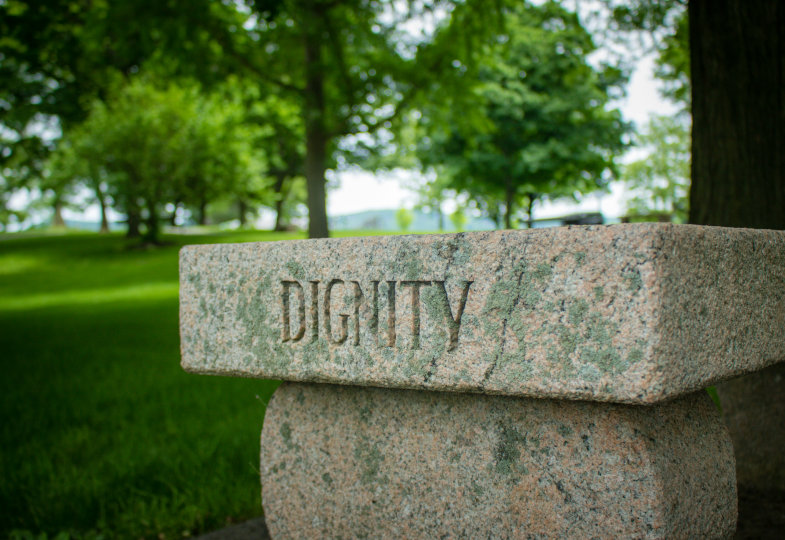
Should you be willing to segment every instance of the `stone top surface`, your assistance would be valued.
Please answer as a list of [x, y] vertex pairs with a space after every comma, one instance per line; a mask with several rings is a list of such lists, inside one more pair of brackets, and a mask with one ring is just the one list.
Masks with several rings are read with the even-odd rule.
[[435, 235], [371, 237], [184, 247], [180, 256], [180, 325], [183, 368], [193, 372], [316, 382], [635, 403], [653, 403], [707, 386], [721, 379], [758, 369], [785, 359], [785, 232], [666, 224], [635, 224]]

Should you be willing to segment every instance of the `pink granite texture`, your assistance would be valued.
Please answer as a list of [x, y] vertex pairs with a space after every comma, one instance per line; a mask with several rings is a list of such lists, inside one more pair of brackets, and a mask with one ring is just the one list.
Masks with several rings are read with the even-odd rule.
[[734, 462], [730, 440], [716, 408], [703, 391], [670, 402], [646, 407], [599, 403], [293, 383], [284, 383], [275, 393], [268, 408], [262, 435], [261, 471], [263, 506], [272, 538], [729, 538], [735, 529], [737, 512]]
[[636, 224], [436, 235], [352, 238], [227, 245], [191, 246], [182, 249], [180, 302], [182, 363], [187, 371], [298, 381], [634, 403], [652, 403], [673, 398], [734, 375], [766, 367], [785, 358], [785, 232], [660, 224]]

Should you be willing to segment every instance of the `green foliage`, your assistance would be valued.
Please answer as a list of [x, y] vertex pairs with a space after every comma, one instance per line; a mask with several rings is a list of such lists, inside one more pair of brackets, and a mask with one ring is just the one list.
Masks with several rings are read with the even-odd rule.
[[405, 232], [408, 231], [414, 221], [414, 213], [409, 209], [401, 207], [396, 213], [395, 218], [397, 223], [400, 230]]
[[608, 109], [609, 94], [624, 82], [621, 72], [613, 68], [593, 69], [586, 61], [586, 55], [595, 50], [590, 36], [580, 25], [577, 16], [551, 2], [540, 6], [526, 5], [505, 11], [505, 32], [483, 47], [483, 59], [477, 71], [477, 83], [470, 91], [473, 101], [469, 109], [482, 114], [467, 120], [465, 107], [457, 110], [449, 102], [447, 111], [439, 105], [425, 108], [418, 122], [421, 134], [416, 152], [424, 169], [433, 168], [445, 184], [458, 191], [469, 193], [476, 206], [496, 221], [502, 213], [509, 228], [518, 207], [525, 201], [528, 207], [539, 198], [570, 197], [604, 187], [615, 170], [614, 157], [623, 147], [622, 136], [627, 129], [618, 111]]
[[624, 170], [623, 179], [627, 182], [633, 197], [628, 203], [628, 212], [633, 215], [666, 214], [671, 215], [671, 220], [680, 223], [686, 222], [687, 218], [690, 169], [690, 146], [689, 127], [681, 118], [655, 116], [650, 121], [642, 133], [637, 136], [636, 144], [647, 153], [645, 157], [627, 165]]
[[636, 0], [632, 2], [621, 0], [601, 0], [609, 13], [609, 24], [605, 32], [611, 40], [623, 43], [629, 48], [631, 36], [648, 36], [649, 45], [642, 48], [657, 51], [655, 76], [664, 82], [663, 96], [682, 106], [684, 111], [688, 111], [690, 107], [690, 73], [688, 13], [686, 0]]
[[116, 206], [128, 215], [130, 225], [143, 217], [147, 227], [146, 238], [152, 242], [157, 241], [159, 222], [165, 202], [177, 202], [203, 210], [207, 202], [231, 193], [260, 191], [266, 186], [260, 183], [263, 166], [260, 153], [251, 149], [259, 127], [244, 122], [243, 109], [229, 91], [205, 96], [195, 84], [170, 84], [160, 88], [141, 77], [136, 77], [122, 86], [105, 102], [97, 101], [86, 121], [67, 133], [60, 150], [52, 159], [53, 176], [82, 179], [94, 187], [105, 182]]
[[105, 99], [118, 76], [127, 77], [138, 72], [143, 64], [152, 61], [168, 64], [168, 78], [187, 74], [205, 81], [213, 81], [226, 74], [221, 51], [214, 46], [201, 25], [194, 23], [216, 18], [221, 12], [228, 25], [227, 9], [219, 2], [193, 0], [186, 11], [176, 0], [136, 0], [132, 2], [89, 2], [78, 0], [38, 0], [31, 2], [11, 0], [0, 3], [0, 132], [0, 158], [3, 176], [14, 178], [4, 189], [40, 189], [48, 193], [53, 204], [62, 204], [66, 198], [56, 190], [61, 186], [48, 184], [43, 175], [43, 165], [61, 131], [71, 129], [86, 119], [96, 99]]
[[668, 32], [662, 39], [656, 64], [655, 76], [664, 82], [663, 96], [682, 106], [685, 112], [689, 111], [691, 102], [690, 69], [689, 34], [689, 29], [687, 11], [683, 10], [677, 18]]

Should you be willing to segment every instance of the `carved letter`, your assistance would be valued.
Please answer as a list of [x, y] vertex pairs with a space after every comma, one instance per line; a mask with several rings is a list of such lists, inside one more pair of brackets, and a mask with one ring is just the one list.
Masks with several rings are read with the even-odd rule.
[[311, 342], [315, 342], [318, 340], [319, 330], [318, 298], [318, 294], [319, 280], [313, 280], [309, 282], [311, 286], [311, 303], [309, 313], [311, 320]]
[[378, 341], [377, 334], [378, 336], [379, 313], [379, 281], [372, 281], [373, 286], [372, 301], [372, 312], [370, 322], [370, 330], [374, 340], [374, 345], [378, 345]]
[[360, 312], [361, 302], [363, 295], [360, 285], [358, 281], [353, 281], [351, 282], [354, 286], [354, 332], [353, 345], [358, 346], [360, 342]]
[[420, 287], [430, 285], [431, 281], [402, 281], [401, 286], [411, 286], [412, 327], [412, 349], [420, 349], [420, 325], [421, 321], [420, 312]]
[[[282, 311], [283, 325], [282, 342], [291, 341], [295, 342], [298, 341], [304, 336], [306, 328], [305, 309], [305, 305], [303, 289], [299, 282], [295, 281], [281, 281], [283, 287], [281, 299], [282, 303]], [[299, 325], [297, 333], [292, 337], [290, 333], [290, 287], [296, 287], [299, 302], [298, 305]]]
[[396, 338], [395, 293], [395, 281], [387, 281], [388, 286], [387, 295], [388, 310], [387, 331], [387, 347], [395, 347]]
[[344, 284], [343, 280], [337, 279], [333, 279], [327, 285], [325, 293], [324, 306], [325, 332], [329, 340], [335, 344], [341, 344], [345, 342], [348, 336], [348, 323], [349, 315], [343, 314], [338, 314], [341, 321], [341, 331], [338, 339], [334, 339], [332, 335], [331, 314], [331, 293], [332, 289], [335, 284]]
[[456, 315], [453, 316], [444, 281], [435, 281], [434, 283], [438, 284], [442, 292], [444, 304], [446, 308], [447, 321], [449, 333], [449, 344], [447, 350], [454, 350], [457, 346], [461, 321], [462, 316], [466, 303], [468, 297], [469, 289], [473, 281], [466, 281], [457, 310]]

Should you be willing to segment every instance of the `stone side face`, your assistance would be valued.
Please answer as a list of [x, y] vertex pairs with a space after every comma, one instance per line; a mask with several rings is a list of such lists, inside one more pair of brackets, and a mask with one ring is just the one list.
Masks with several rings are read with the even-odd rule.
[[736, 498], [733, 454], [726, 427], [707, 395], [701, 391], [668, 403], [644, 407], [595, 403], [292, 383], [284, 383], [275, 393], [267, 410], [262, 438], [261, 470], [266, 521], [272, 537], [301, 538], [708, 538], [730, 537], [736, 524]]
[[694, 389], [705, 388], [707, 383], [764, 368], [785, 359], [785, 231], [778, 231], [692, 226], [667, 226], [660, 230], [661, 245], [656, 264], [661, 298], [656, 333], [662, 336], [654, 350], [673, 385]]
[[335, 239], [232, 245], [190, 246], [182, 249], [180, 305], [183, 366], [189, 371], [316, 382], [652, 404], [742, 371], [757, 369], [785, 357], [785, 233], [659, 224], [638, 224], [436, 235]]

